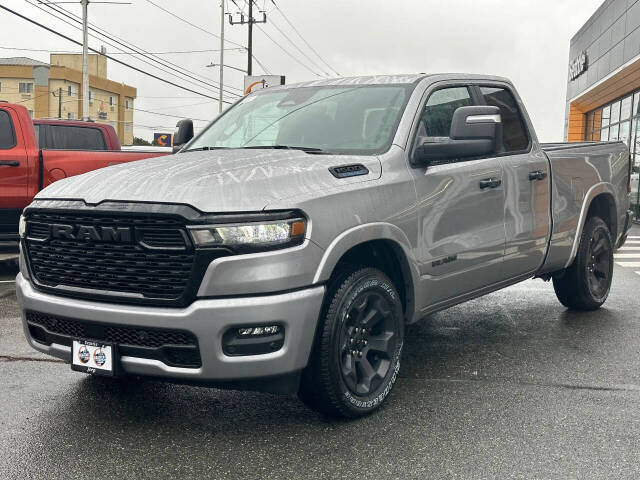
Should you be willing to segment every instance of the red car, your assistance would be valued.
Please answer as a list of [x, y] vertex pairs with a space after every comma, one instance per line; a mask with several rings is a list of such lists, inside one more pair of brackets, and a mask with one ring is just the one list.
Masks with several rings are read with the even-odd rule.
[[[0, 242], [12, 242], [17, 239], [19, 219], [23, 208], [27, 206], [41, 189], [58, 180], [108, 166], [168, 154], [164, 152], [121, 151], [113, 128], [107, 125], [80, 122], [32, 120], [26, 108], [21, 105], [0, 103]], [[52, 144], [58, 148], [63, 145], [69, 149], [50, 149]], [[102, 149], [93, 148], [97, 145], [105, 145]], [[109, 151], [109, 146], [113, 150], [117, 143], [117, 151]]]

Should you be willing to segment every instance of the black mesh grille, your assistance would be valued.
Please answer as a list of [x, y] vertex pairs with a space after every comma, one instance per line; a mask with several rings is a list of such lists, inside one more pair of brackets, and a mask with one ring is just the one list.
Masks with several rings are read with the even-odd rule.
[[132, 327], [112, 326], [76, 320], [32, 311], [26, 313], [28, 322], [42, 326], [49, 332], [80, 339], [91, 339], [100, 340], [121, 345], [131, 345], [149, 347], [158, 347], [172, 345], [186, 345], [197, 346], [197, 340], [192, 334], [182, 331], [163, 329], [133, 328]]
[[156, 358], [170, 365], [185, 367], [201, 367], [201, 361], [197, 339], [192, 333], [178, 330], [140, 327], [116, 326], [71, 319], [27, 310], [26, 317], [31, 335], [40, 342], [48, 344], [55, 342], [71, 346], [73, 339], [99, 340], [115, 344], [119, 347], [121, 353], [146, 358]]
[[[67, 286], [113, 293], [118, 292], [133, 294], [147, 299], [176, 300], [183, 298], [192, 276], [194, 257], [186, 232], [180, 220], [172, 217], [152, 215], [133, 215], [129, 214], [115, 215], [98, 212], [86, 213], [58, 213], [30, 212], [27, 217], [27, 230], [26, 251], [34, 277], [40, 285], [51, 287]], [[114, 229], [126, 227], [130, 229], [132, 238], [130, 242], [119, 242], [90, 239], [50, 238], [52, 224], [63, 225], [95, 227], [97, 232], [102, 232], [104, 227]]]

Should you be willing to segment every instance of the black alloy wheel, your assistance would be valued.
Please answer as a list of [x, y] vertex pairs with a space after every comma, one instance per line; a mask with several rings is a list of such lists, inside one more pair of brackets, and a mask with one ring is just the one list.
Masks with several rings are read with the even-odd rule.
[[607, 298], [610, 290], [613, 273], [613, 243], [608, 226], [601, 218], [594, 216], [587, 219], [582, 231], [576, 256], [570, 267], [553, 275], [553, 284], [557, 297], [563, 305], [571, 309], [580, 310], [594, 310], [603, 305]]
[[400, 366], [404, 332], [404, 318], [400, 296], [392, 281], [380, 270], [373, 268], [346, 267], [333, 276], [329, 283], [309, 363], [302, 375], [299, 396], [308, 406], [326, 415], [337, 417], [356, 418], [373, 412], [385, 401], [395, 384]]
[[355, 395], [367, 395], [376, 390], [388, 374], [399, 337], [395, 332], [395, 321], [393, 308], [385, 297], [375, 291], [365, 291], [356, 298], [342, 326], [340, 343], [341, 347], [340, 353], [342, 377], [348, 389]]
[[611, 281], [611, 264], [612, 262], [610, 248], [610, 238], [605, 235], [604, 229], [597, 229], [592, 233], [589, 245], [589, 250], [587, 266], [589, 287], [594, 297], [599, 298], [606, 294], [609, 288]]

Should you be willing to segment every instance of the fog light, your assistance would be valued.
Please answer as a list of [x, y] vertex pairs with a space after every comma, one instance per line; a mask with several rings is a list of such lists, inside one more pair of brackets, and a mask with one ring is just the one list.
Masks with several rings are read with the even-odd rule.
[[268, 326], [261, 326], [249, 328], [239, 328], [237, 331], [238, 335], [242, 337], [250, 336], [271, 335], [277, 334], [280, 330], [280, 326], [274, 325]]
[[280, 325], [262, 325], [260, 326], [234, 328], [230, 329], [223, 335], [222, 342], [223, 352], [227, 355], [235, 356], [246, 355], [255, 355], [271, 353], [281, 349], [284, 344], [285, 328]]

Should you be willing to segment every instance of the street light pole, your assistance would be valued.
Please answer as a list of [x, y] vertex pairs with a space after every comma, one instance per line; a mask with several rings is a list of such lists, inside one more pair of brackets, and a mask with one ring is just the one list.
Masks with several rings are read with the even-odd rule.
[[81, 0], [82, 10], [83, 43], [82, 60], [82, 119], [86, 122], [89, 118], [89, 86], [88, 63], [88, 6], [89, 0]]
[[221, 113], [223, 108], [223, 84], [224, 46], [224, 31], [225, 17], [224, 0], [221, 0], [221, 24], [220, 47], [220, 62], [219, 81], [220, 85], [219, 98], [219, 113]]

